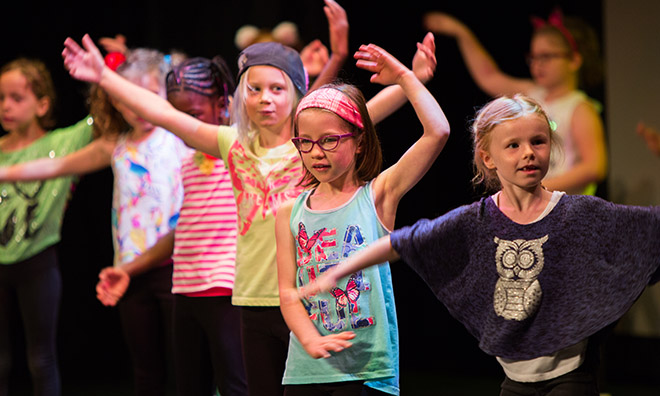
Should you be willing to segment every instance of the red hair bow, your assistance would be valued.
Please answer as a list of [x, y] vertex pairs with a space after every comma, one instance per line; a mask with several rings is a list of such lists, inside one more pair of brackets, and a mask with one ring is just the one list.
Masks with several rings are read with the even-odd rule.
[[535, 29], [538, 29], [545, 26], [551, 26], [555, 28], [562, 34], [569, 44], [573, 52], [578, 52], [577, 44], [573, 36], [569, 31], [564, 25], [563, 20], [563, 14], [559, 8], [555, 8], [549, 16], [547, 21], [539, 17], [535, 16], [531, 16], [531, 22]]

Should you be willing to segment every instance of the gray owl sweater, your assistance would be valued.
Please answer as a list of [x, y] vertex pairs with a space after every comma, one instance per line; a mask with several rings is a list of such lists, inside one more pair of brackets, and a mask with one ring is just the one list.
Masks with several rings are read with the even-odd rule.
[[454, 210], [434, 220], [421, 220], [409, 227], [394, 231], [391, 235], [391, 243], [402, 259], [420, 275], [437, 297], [479, 342], [480, 348], [488, 354], [516, 360], [525, 360], [551, 354], [585, 339], [620, 318], [639, 296], [647, 284], [657, 281], [660, 277], [660, 207], [638, 207], [618, 205], [594, 197], [565, 195], [547, 216], [535, 223], [525, 225], [517, 224], [504, 215], [489, 197]]

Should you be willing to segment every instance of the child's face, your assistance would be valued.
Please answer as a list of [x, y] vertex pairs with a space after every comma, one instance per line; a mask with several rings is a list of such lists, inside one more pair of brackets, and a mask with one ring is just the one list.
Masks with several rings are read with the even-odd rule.
[[579, 68], [580, 64], [579, 60], [565, 44], [560, 37], [549, 33], [544, 34], [538, 34], [532, 38], [529, 58], [530, 62], [530, 72], [535, 82], [545, 88], [551, 88], [563, 83], [572, 75], [576, 73]]
[[291, 113], [292, 109], [291, 96], [284, 73], [280, 69], [270, 66], [260, 66], [251, 66], [247, 73], [247, 79], [248, 91], [245, 100], [245, 104], [248, 117], [255, 126], [260, 129], [279, 130], [291, 122]]
[[[300, 152], [305, 166], [319, 182], [324, 183], [341, 182], [353, 180], [355, 173], [356, 154], [359, 150], [357, 141], [355, 137], [345, 137], [340, 139], [336, 148], [329, 151], [322, 150], [318, 143], [314, 144], [310, 152], [306, 153]], [[302, 111], [298, 116], [298, 125], [299, 137], [309, 139], [317, 142], [324, 137], [331, 135], [341, 135], [351, 133], [351, 129], [347, 127], [347, 123], [332, 112], [311, 108]]]
[[549, 124], [540, 116], [535, 114], [530, 114], [517, 119], [507, 121], [493, 128], [490, 133], [490, 144], [487, 152], [481, 152], [482, 159], [487, 168], [495, 170], [503, 188], [514, 186], [528, 190], [533, 190], [539, 186], [548, 169], [551, 148]]
[[[126, 106], [120, 102], [112, 100], [113, 105], [121, 114], [126, 121], [136, 132], [143, 133], [151, 132], [156, 127], [140, 117]], [[162, 89], [156, 74], [151, 73], [139, 78], [135, 78], [129, 79], [134, 83], [152, 92], [162, 96]]]
[[175, 91], [168, 93], [168, 101], [178, 110], [188, 114], [206, 123], [217, 125], [227, 125], [229, 122], [229, 115], [228, 110], [224, 102], [224, 97], [210, 97], [193, 92], [184, 90], [182, 91]]
[[5, 131], [10, 132], [15, 132], [25, 130], [31, 125], [38, 124], [38, 118], [46, 114], [50, 104], [47, 98], [38, 99], [30, 88], [27, 80], [23, 74], [18, 70], [14, 69], [3, 73], [0, 77], [0, 122]]

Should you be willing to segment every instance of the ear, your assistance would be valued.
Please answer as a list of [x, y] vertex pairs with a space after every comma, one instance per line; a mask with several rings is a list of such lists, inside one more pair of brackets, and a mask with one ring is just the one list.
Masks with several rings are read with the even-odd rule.
[[582, 55], [577, 52], [573, 52], [573, 54], [570, 60], [571, 69], [575, 72], [577, 72], [581, 67], [583, 63], [583, 59]]
[[496, 167], [492, 159], [492, 158], [488, 152], [484, 150], [479, 150], [479, 155], [481, 158], [484, 164], [487, 168], [492, 170], [496, 169]]
[[358, 154], [362, 153], [364, 144], [363, 139], [364, 133], [361, 133], [356, 142], [357, 147], [356, 150], [356, 154]]
[[45, 96], [40, 99], [38, 99], [37, 104], [36, 113], [38, 117], [42, 117], [47, 114], [47, 113], [50, 108], [51, 102], [49, 97]]

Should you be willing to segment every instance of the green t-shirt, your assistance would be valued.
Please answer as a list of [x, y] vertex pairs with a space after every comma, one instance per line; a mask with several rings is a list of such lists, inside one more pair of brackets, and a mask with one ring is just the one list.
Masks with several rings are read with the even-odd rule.
[[[70, 194], [73, 176], [67, 176], [41, 181], [19, 182], [0, 182], [0, 264], [13, 264], [29, 258], [59, 241], [61, 226], [67, 200]], [[7, 152], [0, 150], [0, 166], [8, 166], [45, 157], [61, 157], [76, 151], [90, 142], [92, 138], [92, 117], [88, 117], [69, 127], [53, 130], [23, 149]]]

